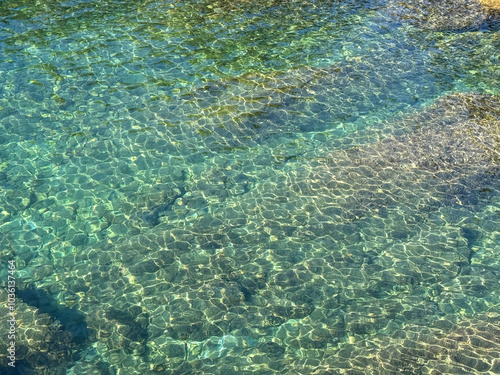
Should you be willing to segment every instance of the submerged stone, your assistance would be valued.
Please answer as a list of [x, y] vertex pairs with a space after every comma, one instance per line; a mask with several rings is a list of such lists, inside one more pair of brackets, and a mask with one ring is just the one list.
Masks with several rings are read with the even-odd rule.
[[490, 11], [490, 14], [496, 14], [500, 13], [500, 1], [498, 0], [478, 0], [489, 13]]
[[426, 0], [404, 0], [402, 1], [390, 1], [388, 8], [390, 14], [405, 23], [409, 23], [418, 27], [431, 30], [456, 30], [477, 29], [485, 22], [488, 17], [488, 13], [479, 0], [444, 0], [440, 1]]

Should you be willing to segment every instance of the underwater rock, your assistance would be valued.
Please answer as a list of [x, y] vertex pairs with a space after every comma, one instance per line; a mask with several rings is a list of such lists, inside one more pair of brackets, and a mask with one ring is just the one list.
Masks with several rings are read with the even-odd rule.
[[404, 0], [402, 1], [391, 1], [388, 6], [389, 13], [403, 22], [408, 23], [426, 29], [438, 31], [439, 30], [458, 30], [477, 29], [484, 23], [488, 16], [488, 14], [485, 9], [478, 0], [444, 0], [440, 1], [426, 0]]
[[365, 340], [346, 345], [338, 353], [325, 359], [320, 367], [327, 374], [328, 369], [349, 368], [353, 374], [422, 374], [426, 373], [435, 374], [472, 374], [481, 373], [494, 374], [500, 372], [500, 362], [498, 354], [500, 350], [500, 316], [495, 308], [489, 312], [483, 313], [471, 318], [457, 316], [439, 320], [426, 326], [421, 326], [410, 324], [406, 325], [401, 329], [392, 331], [387, 335], [376, 335]]
[[[263, 143], [270, 143], [282, 137], [289, 137], [293, 134], [331, 130], [332, 124], [353, 123], [366, 116], [379, 114], [377, 108], [391, 108], [395, 113], [415, 104], [415, 95], [404, 94], [421, 85], [420, 78], [413, 77], [411, 81], [395, 78], [393, 74], [395, 70], [402, 75], [415, 69], [420, 70], [419, 63], [420, 56], [415, 52], [408, 51], [415, 59], [402, 60], [384, 51], [384, 56], [372, 59], [366, 59], [355, 54], [347, 56], [346, 60], [327, 67], [316, 67], [302, 66], [286, 70], [266, 73], [247, 73], [239, 76], [210, 81], [183, 96], [183, 107], [188, 115], [184, 121], [193, 133], [193, 138], [207, 146], [213, 144], [215, 148], [228, 150], [234, 148], [261, 147]], [[396, 60], [388, 72], [387, 58]]]
[[220, 81], [209, 81], [189, 94], [186, 104], [192, 107], [192, 114], [188, 120], [192, 127], [197, 127], [196, 132], [205, 142], [213, 143], [228, 147], [242, 147], [250, 145], [254, 142], [260, 142], [274, 136], [297, 130], [296, 121], [291, 121], [291, 116], [296, 117], [299, 123], [304, 120], [297, 113], [300, 100], [311, 95], [306, 92], [307, 86], [317, 77], [327, 75], [328, 71], [322, 69], [305, 68], [295, 69], [285, 72], [276, 72], [267, 74], [257, 73], [250, 73]]
[[[375, 211], [384, 206], [389, 207], [397, 202], [412, 207], [417, 203], [421, 206], [417, 211], [422, 211], [424, 206], [439, 203], [470, 205], [475, 203], [484, 189], [494, 187], [500, 173], [499, 163], [500, 157], [500, 114], [498, 108], [500, 100], [492, 96], [472, 94], [454, 94], [439, 99], [429, 108], [409, 116], [401, 121], [400, 128], [406, 129], [407, 134], [397, 137], [388, 138], [379, 142], [338, 152], [334, 152], [327, 158], [309, 166], [310, 172], [307, 178], [292, 184], [292, 189], [303, 194], [338, 197], [343, 203], [329, 203], [345, 209], [352, 204], [352, 208], [363, 207], [364, 212]], [[325, 184], [318, 184], [313, 181], [321, 181]]]
[[500, 1], [498, 0], [478, 0], [483, 6], [490, 14], [496, 14], [500, 13]]
[[[15, 303], [16, 310], [15, 319], [15, 338], [10, 340], [7, 333], [0, 335], [0, 348], [3, 353], [8, 353], [8, 349], [11, 340], [15, 341], [15, 364], [21, 373], [48, 373], [49, 368], [55, 374], [61, 374], [75, 362], [71, 355], [79, 347], [75, 341], [71, 331], [63, 328], [60, 322], [35, 307], [28, 305], [18, 298]], [[2, 355], [0, 362], [0, 373], [7, 373], [13, 368], [8, 366], [7, 355]], [[6, 325], [10, 316], [7, 304], [0, 306], [0, 312], [3, 318], [2, 322]], [[0, 295], [1, 301], [7, 301], [7, 293], [2, 289]]]

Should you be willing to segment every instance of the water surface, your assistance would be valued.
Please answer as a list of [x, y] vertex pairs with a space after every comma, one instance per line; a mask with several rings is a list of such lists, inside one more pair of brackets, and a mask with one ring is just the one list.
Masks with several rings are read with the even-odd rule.
[[369, 374], [499, 373], [499, 285], [500, 273], [499, 138], [500, 42], [497, 19], [486, 13], [465, 26], [435, 27], [416, 17], [401, 17], [397, 3], [380, 1], [68, 1], [0, 3], [0, 234], [2, 263], [14, 258], [18, 268], [18, 319], [23, 321], [18, 343], [21, 373], [74, 374]]

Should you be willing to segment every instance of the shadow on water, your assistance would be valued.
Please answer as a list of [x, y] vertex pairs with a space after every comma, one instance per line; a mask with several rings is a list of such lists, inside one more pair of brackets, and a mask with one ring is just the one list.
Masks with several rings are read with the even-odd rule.
[[58, 353], [63, 357], [47, 355], [43, 350], [31, 349], [20, 346], [17, 350], [17, 352], [26, 354], [16, 361], [16, 367], [6, 366], [0, 369], [1, 374], [15, 375], [20, 374], [36, 374], [44, 368], [52, 368], [56, 367], [60, 369], [64, 368], [68, 369], [72, 367], [76, 361], [80, 360], [83, 352], [88, 347], [91, 331], [87, 327], [85, 316], [82, 312], [60, 305], [55, 298], [42, 289], [41, 290], [31, 285], [17, 291], [17, 297], [23, 302], [37, 309], [38, 314], [45, 314], [49, 317], [53, 324], [60, 327], [46, 337], [48, 350]]
[[32, 375], [36, 374], [36, 371], [31, 367], [27, 361], [23, 360], [19, 361], [16, 361], [16, 367], [7, 366], [3, 367], [0, 367], [0, 373], [4, 375]]
[[29, 287], [18, 291], [17, 296], [25, 303], [38, 309], [40, 313], [44, 313], [52, 317], [55, 321], [59, 321], [63, 330], [70, 333], [72, 338], [72, 342], [77, 345], [82, 345], [89, 339], [89, 332], [84, 314], [74, 309], [72, 309], [59, 305], [55, 299], [44, 291], [31, 286]]

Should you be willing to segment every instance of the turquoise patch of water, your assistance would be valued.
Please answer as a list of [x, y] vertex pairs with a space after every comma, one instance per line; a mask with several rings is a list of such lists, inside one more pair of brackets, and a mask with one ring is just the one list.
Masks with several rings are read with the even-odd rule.
[[[30, 348], [22, 359], [38, 372], [51, 368], [76, 373], [102, 371], [173, 373], [297, 373], [401, 370], [401, 362], [409, 373], [437, 370], [450, 373], [496, 371], [496, 360], [470, 337], [482, 337], [496, 347], [500, 345], [489, 333], [498, 328], [498, 250], [499, 237], [498, 176], [498, 32], [494, 27], [460, 32], [426, 30], [398, 19], [379, 1], [227, 2], [223, 1], [95, 1], [0, 4], [0, 237], [2, 260], [17, 259], [19, 289], [43, 291], [54, 299], [58, 312], [68, 308], [81, 314], [74, 326], [87, 326], [92, 334], [82, 343], [40, 302], [17, 300], [23, 322], [34, 338], [21, 331], [20, 344]], [[449, 356], [449, 342], [461, 341], [468, 356]], [[57, 353], [45, 363], [36, 358], [53, 349]]]

